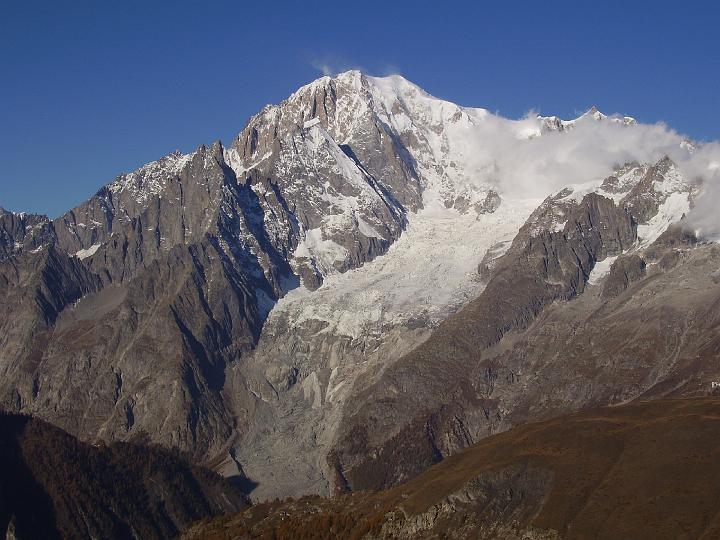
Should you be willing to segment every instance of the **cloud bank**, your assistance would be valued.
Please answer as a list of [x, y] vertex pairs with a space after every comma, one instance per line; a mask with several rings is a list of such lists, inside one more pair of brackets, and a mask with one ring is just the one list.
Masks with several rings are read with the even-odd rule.
[[479, 123], [464, 128], [468, 133], [453, 136], [458, 151], [467, 158], [465, 165], [471, 176], [488, 180], [509, 196], [541, 198], [557, 192], [567, 186], [601, 181], [619, 167], [629, 162], [654, 163], [666, 156], [675, 162], [685, 178], [698, 186], [699, 193], [691, 211], [684, 221], [686, 226], [707, 239], [720, 239], [720, 142], [704, 143], [691, 143], [684, 137], [662, 123], [623, 125], [622, 118], [608, 118], [598, 121], [587, 115], [575, 121], [571, 128], [563, 132], [545, 131], [538, 137], [543, 121], [532, 112], [520, 120], [510, 120], [488, 113]]

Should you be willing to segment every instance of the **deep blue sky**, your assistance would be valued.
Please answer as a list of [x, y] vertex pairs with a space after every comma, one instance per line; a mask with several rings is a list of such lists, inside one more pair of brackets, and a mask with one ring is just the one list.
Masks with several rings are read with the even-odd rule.
[[316, 66], [327, 64], [336, 70], [359, 67], [372, 74], [399, 72], [434, 95], [465, 105], [481, 106], [517, 118], [530, 109], [570, 117], [594, 104], [606, 112], [622, 112], [645, 122], [663, 121], [695, 139], [720, 138], [720, 9], [715, 2], [607, 1], [381, 2], [299, 2], [188, 2], [2, 1], [0, 13], [0, 207], [57, 215], [83, 200], [121, 172], [128, 171], [178, 148], [184, 152], [219, 138], [227, 143], [240, 131], [248, 117], [267, 103], [279, 102], [298, 87], [321, 75]]

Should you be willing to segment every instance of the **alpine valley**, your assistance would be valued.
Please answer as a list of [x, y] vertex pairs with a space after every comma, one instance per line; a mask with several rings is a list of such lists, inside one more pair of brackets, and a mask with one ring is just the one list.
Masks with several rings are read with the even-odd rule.
[[[367, 510], [353, 492], [390, 489], [376, 499], [394, 506], [437, 477], [459, 478], [438, 491], [484, 501], [508, 490], [528, 494], [515, 514], [486, 507], [490, 522], [452, 526], [463, 538], [491, 524], [501, 537], [556, 538], [573, 529], [548, 507], [546, 482], [566, 482], [570, 466], [559, 449], [550, 468], [536, 467], [522, 445], [555, 444], [564, 423], [534, 424], [580, 411], [622, 405], [591, 416], [571, 416], [575, 422], [615, 423], [614, 415], [630, 415], [623, 429], [645, 429], [643, 406], [629, 402], [654, 400], [670, 426], [695, 406], [701, 415], [718, 414], [710, 395], [720, 378], [720, 249], [716, 208], [706, 202], [720, 180], [719, 145], [689, 141], [664, 125], [650, 125], [591, 109], [571, 121], [531, 113], [518, 121], [437, 99], [400, 76], [376, 77], [350, 71], [319, 79], [253, 116], [231, 145], [201, 146], [189, 154], [175, 152], [113, 180], [84, 202], [55, 219], [0, 210], [0, 406], [9, 414], [29, 415], [61, 429], [90, 447], [129, 443], [181, 451], [197, 468], [209, 468], [233, 481], [232, 499], [173, 521], [173, 535], [186, 521], [244, 507], [238, 484], [251, 501], [337, 495], [358, 516], [377, 516], [383, 522], [363, 535], [432, 536], [436, 522], [422, 521], [432, 503], [441, 514], [451, 499], [416, 503], [418, 517], [400, 526], [398, 512]], [[477, 464], [503, 456], [503, 474]], [[623, 430], [620, 445], [643, 446]], [[703, 398], [678, 409], [673, 398]], [[260, 518], [238, 518], [249, 531]]]

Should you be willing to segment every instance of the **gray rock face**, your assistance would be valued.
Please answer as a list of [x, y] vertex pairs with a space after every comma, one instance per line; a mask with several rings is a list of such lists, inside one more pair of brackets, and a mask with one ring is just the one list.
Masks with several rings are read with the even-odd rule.
[[[653, 188], [656, 183], [662, 184], [674, 166], [673, 162], [668, 158], [664, 158], [654, 165], [650, 167], [645, 167], [641, 169], [647, 171], [639, 182], [637, 182], [627, 194], [622, 199], [620, 204], [627, 208], [634, 215], [636, 220], [640, 223], [645, 223], [651, 218], [657, 214], [660, 202], [659, 192]], [[611, 177], [607, 183], [608, 191], [615, 192], [622, 189], [622, 186], [618, 186], [615, 178]]]
[[[152, 440], [189, 451], [200, 459], [219, 451], [231, 434], [235, 423], [222, 398], [225, 365], [254, 345], [281, 273], [289, 269], [272, 267], [266, 278], [248, 244], [234, 243], [231, 251], [223, 238], [233, 233], [228, 227], [247, 228], [247, 216], [221, 214], [221, 208], [239, 207], [243, 193], [231, 170], [224, 163], [220, 144], [209, 149], [202, 147], [191, 157], [170, 157], [113, 183], [88, 202], [56, 222], [59, 239], [43, 260], [49, 267], [30, 283], [22, 274], [37, 266], [30, 253], [5, 261], [4, 307], [21, 303], [17, 295], [36, 296], [40, 309], [29, 306], [27, 318], [15, 315], [4, 322], [9, 329], [2, 347], [3, 368], [7, 374], [2, 402], [12, 410], [34, 413], [86, 439], [130, 439], [149, 435]], [[192, 205], [182, 198], [192, 192]], [[62, 247], [77, 255], [70, 257]], [[107, 217], [102, 223], [98, 211]]]
[[273, 240], [275, 249], [294, 252], [294, 266], [304, 285], [311, 289], [318, 288], [327, 272], [344, 271], [385, 252], [391, 243], [398, 238], [406, 223], [406, 212], [421, 207], [419, 180], [412, 159], [397, 137], [368, 104], [371, 99], [368, 80], [357, 72], [336, 79], [324, 78], [301, 89], [280, 105], [268, 107], [251, 119], [227, 153], [229, 164], [260, 198], [270, 214], [286, 216], [288, 222]]
[[51, 245], [34, 252], [23, 253], [0, 262], [0, 304], [3, 308], [0, 313], [0, 349], [2, 353], [2, 381], [0, 385], [3, 404], [15, 410], [23, 409], [37, 392], [38, 382], [38, 366], [52, 333], [53, 327], [61, 313], [84, 295], [97, 291], [100, 287], [100, 280], [85, 268], [80, 262]]
[[137, 272], [178, 245], [190, 245], [200, 242], [216, 224], [225, 184], [235, 183], [223, 160], [221, 144], [217, 143], [210, 148], [202, 146], [194, 153], [186, 156], [175, 153], [145, 166], [134, 173], [119, 176], [114, 182], [102, 188], [95, 196], [55, 221], [59, 245], [67, 251], [87, 260], [91, 268], [110, 282], [123, 282], [133, 277]]
[[[316, 158], [326, 153], [339, 157], [337, 148], [379, 184], [376, 188], [389, 194], [402, 206], [414, 210], [421, 206], [420, 182], [410, 154], [397, 134], [383, 121], [375, 104], [369, 79], [358, 72], [349, 72], [336, 78], [325, 77], [299, 90], [279, 106], [270, 106], [251, 119], [231, 148], [231, 162], [241, 171], [255, 168], [265, 176], [276, 176], [288, 186], [298, 176], [313, 176], [323, 171], [315, 168], [320, 164]], [[300, 220], [310, 222], [319, 217], [313, 210], [321, 197], [293, 201], [307, 217]], [[331, 186], [338, 190], [338, 183], [331, 181]], [[342, 167], [346, 161], [342, 159], [336, 162]], [[289, 174], [295, 168], [296, 174]]]

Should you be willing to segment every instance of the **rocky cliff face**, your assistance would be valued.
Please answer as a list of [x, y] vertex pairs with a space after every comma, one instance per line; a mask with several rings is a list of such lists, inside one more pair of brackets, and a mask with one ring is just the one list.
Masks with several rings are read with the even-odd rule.
[[40, 246], [54, 241], [54, 230], [48, 219], [44, 216], [6, 211], [0, 207], [0, 260], [6, 259], [17, 253], [37, 250]]
[[[352, 72], [319, 79], [253, 117], [228, 148], [218, 142], [185, 155], [176, 152], [118, 178], [57, 220], [0, 212], [0, 371], [0, 403], [7, 409], [35, 414], [86, 440], [150, 440], [181, 449], [229, 475], [242, 471], [258, 483], [256, 498], [392, 485], [492, 432], [555, 412], [631, 398], [677, 376], [678, 354], [712, 329], [714, 317], [689, 317], [698, 306], [713, 310], [707, 296], [690, 305], [667, 297], [673, 307], [658, 314], [659, 325], [685, 317], [687, 332], [676, 347], [670, 343], [626, 377], [610, 376], [593, 385], [583, 379], [605, 361], [597, 355], [612, 339], [628, 348], [642, 326], [618, 323], [611, 338], [593, 325], [605, 315], [634, 321], [637, 305], [657, 307], [641, 292], [679, 279], [700, 287], [689, 261], [712, 268], [714, 250], [678, 224], [698, 191], [671, 158], [619, 149], [617, 166], [568, 169], [578, 142], [604, 132], [621, 142], [643, 127], [628, 119], [605, 116], [593, 110], [573, 121], [535, 117], [514, 121], [437, 99], [400, 77], [376, 78]], [[679, 386], [681, 394], [699, 389], [701, 366], [693, 365], [693, 382]], [[559, 166], [547, 157], [558, 148]], [[528, 387], [529, 373], [543, 373]]]

